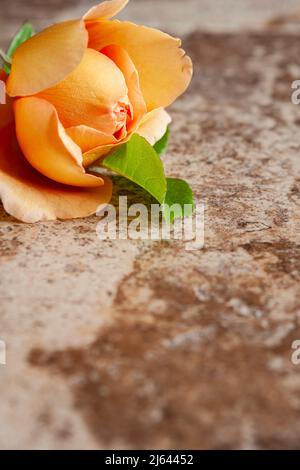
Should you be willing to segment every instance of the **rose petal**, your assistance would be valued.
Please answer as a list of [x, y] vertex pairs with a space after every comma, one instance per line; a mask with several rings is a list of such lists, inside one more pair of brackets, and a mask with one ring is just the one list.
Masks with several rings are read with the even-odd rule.
[[67, 219], [83, 217], [93, 214], [98, 210], [99, 206], [106, 205], [110, 200], [112, 192], [112, 184], [108, 178], [104, 178], [104, 185], [98, 188], [81, 188], [68, 186], [57, 183], [45, 177], [32, 168], [22, 154], [19, 148], [16, 140], [13, 126], [8, 126], [0, 131], [0, 197], [2, 200], [4, 208], [9, 214], [24, 222], [33, 223], [39, 221], [61, 219]]
[[105, 156], [110, 152], [113, 150], [117, 149], [120, 145], [122, 145], [127, 142], [131, 138], [132, 134], [133, 133], [129, 133], [116, 143], [111, 145], [102, 145], [94, 148], [84, 153], [83, 154], [83, 166], [86, 168], [90, 166], [98, 160]]
[[114, 44], [123, 47], [128, 53], [138, 71], [142, 90], [147, 106], [148, 111], [160, 107], [165, 107], [169, 105], [180, 95], [185, 91], [189, 84], [192, 76], [192, 64], [191, 60], [180, 47], [181, 41], [157, 30], [143, 26], [138, 26], [129, 22], [122, 22], [115, 20], [88, 23], [87, 27], [89, 34], [89, 47], [100, 50], [109, 45]]
[[140, 121], [142, 117], [147, 111], [147, 110], [143, 95], [141, 91], [138, 73], [129, 55], [125, 49], [116, 45], [110, 45], [100, 51], [110, 58], [118, 67], [123, 72], [128, 90], [128, 94], [129, 100], [132, 106], [133, 116], [131, 121], [127, 128], [128, 132], [132, 131]]
[[87, 152], [92, 149], [99, 146], [117, 143], [117, 139], [113, 136], [105, 134], [93, 128], [86, 126], [82, 125], [80, 126], [76, 126], [66, 129], [67, 133], [74, 142], [81, 148], [82, 152]]
[[84, 15], [83, 19], [86, 21], [93, 21], [103, 19], [110, 19], [122, 10], [127, 4], [129, 0], [112, 0], [110, 1], [105, 1], [96, 6], [92, 8]]
[[78, 66], [82, 59], [87, 46], [88, 36], [83, 19], [60, 23], [52, 26], [44, 30], [21, 45], [16, 51], [13, 57], [11, 72], [7, 84], [7, 92], [11, 97], [20, 96], [26, 96], [35, 94], [58, 83], [73, 71]]
[[164, 109], [161, 108], [154, 110], [147, 114], [143, 119], [141, 124], [137, 130], [136, 133], [145, 138], [152, 146], [163, 137], [167, 129], [167, 128], [171, 121], [171, 118], [167, 112]]
[[94, 163], [101, 158], [105, 156], [111, 151], [115, 149], [120, 145], [124, 144], [129, 138], [129, 136], [120, 143], [112, 145], [102, 145], [84, 153], [83, 156], [83, 166], [86, 168], [90, 166]]
[[89, 187], [101, 186], [103, 183], [102, 179], [85, 173], [82, 163], [82, 153], [80, 149], [70, 138], [66, 133], [59, 120], [54, 106], [45, 100], [35, 97], [17, 99], [14, 104], [15, 108], [16, 128], [18, 141], [25, 156], [32, 166], [44, 175], [58, 182], [76, 186]]
[[39, 96], [52, 103], [55, 107], [62, 123], [65, 128], [74, 126], [83, 125], [97, 129], [106, 134], [113, 135], [116, 130], [116, 117], [114, 113], [115, 109], [118, 109], [118, 102], [128, 101], [127, 92], [127, 88], [123, 74], [111, 59], [97, 51], [91, 49], [87, 49], [79, 66], [64, 80], [57, 85], [42, 92]]

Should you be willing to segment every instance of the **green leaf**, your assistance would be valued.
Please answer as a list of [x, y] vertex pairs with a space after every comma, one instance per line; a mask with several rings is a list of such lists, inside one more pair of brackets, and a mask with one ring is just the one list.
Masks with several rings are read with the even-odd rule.
[[[174, 178], [165, 178], [163, 167], [161, 160], [152, 146], [141, 136], [134, 134], [128, 143], [123, 145], [106, 157], [101, 163], [102, 166], [119, 174], [142, 188], [152, 195], [163, 207], [164, 218], [168, 223], [172, 223], [176, 218], [191, 216], [194, 210], [194, 204], [193, 193], [188, 183], [183, 180]], [[88, 169], [94, 172], [99, 172], [99, 167], [93, 166]]]
[[[27, 22], [28, 23], [24, 23], [13, 39], [6, 54], [9, 59], [12, 59], [13, 56], [18, 47], [29, 39], [33, 36], [35, 32], [33, 27], [32, 24]], [[6, 73], [9, 74], [11, 70], [11, 68], [10, 64], [6, 63], [5, 63], [3, 68]]]
[[[164, 216], [167, 222], [173, 222], [175, 218], [187, 217], [192, 215], [195, 207], [194, 202], [193, 192], [191, 188], [186, 181], [180, 179], [172, 178], [167, 178], [167, 191], [164, 202], [166, 206], [164, 210]], [[175, 211], [170, 211], [169, 208], [175, 204], [179, 207], [174, 206]]]
[[107, 156], [102, 162], [103, 166], [123, 176], [147, 190], [161, 205], [164, 201], [167, 188], [167, 184], [162, 163], [156, 152], [146, 139], [134, 133], [129, 142], [128, 142]]
[[166, 149], [167, 150], [170, 133], [170, 129], [168, 126], [167, 129], [164, 135], [153, 147], [158, 154], [159, 155], [161, 156], [166, 153]]
[[11, 65], [6, 63], [3, 63], [3, 69], [6, 74], [9, 75], [11, 71]]
[[3, 69], [7, 75], [10, 73], [11, 61], [11, 60], [1, 49], [0, 52], [0, 57], [2, 61], [3, 65]]

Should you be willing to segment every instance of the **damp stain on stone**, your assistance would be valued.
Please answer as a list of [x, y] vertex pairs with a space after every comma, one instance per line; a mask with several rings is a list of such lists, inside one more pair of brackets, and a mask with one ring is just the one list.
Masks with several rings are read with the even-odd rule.
[[[238, 446], [241, 439], [241, 414], [250, 416], [255, 425], [257, 444], [271, 449], [275, 444], [281, 447], [299, 444], [291, 429], [283, 438], [280, 432], [283, 420], [300, 419], [300, 412], [291, 408], [287, 401], [288, 394], [279, 386], [274, 372], [266, 370], [265, 364], [273, 355], [249, 345], [234, 341], [222, 333], [216, 336], [214, 349], [199, 341], [198, 346], [181, 349], [179, 340], [176, 347], [164, 346], [164, 338], [158, 326], [143, 324], [137, 321], [135, 325], [124, 322], [103, 330], [95, 341], [86, 348], [72, 349], [50, 353], [40, 350], [32, 350], [29, 360], [33, 366], [47, 368], [51, 373], [58, 372], [69, 382], [73, 395], [74, 406], [82, 415], [90, 430], [101, 445], [113, 446], [117, 442], [125, 447], [211, 448], [230, 448]], [[226, 433], [216, 434], [215, 425], [217, 419], [219, 429], [226, 429]], [[278, 354], [274, 347], [272, 354]]]
[[263, 242], [255, 241], [243, 245], [243, 248], [249, 252], [255, 259], [262, 259], [267, 253], [273, 254], [277, 259], [276, 261], [267, 263], [266, 270], [275, 277], [278, 277], [284, 273], [298, 279], [300, 278], [300, 244], [295, 243], [285, 239], [272, 242]]
[[[236, 287], [228, 287], [226, 278], [208, 277], [210, 288], [200, 295], [193, 287], [192, 271], [177, 289], [172, 283], [167, 261], [157, 276], [153, 274], [161, 256], [170, 257], [173, 250], [164, 245], [154, 252], [150, 249], [136, 262], [132, 273], [124, 278], [114, 299], [111, 321], [101, 328], [93, 342], [84, 347], [52, 351], [35, 348], [29, 354], [28, 361], [32, 366], [45, 369], [51, 374], [59, 375], [66, 380], [72, 392], [74, 407], [82, 416], [90, 431], [98, 441], [99, 445], [146, 448], [235, 448], [242, 444], [243, 436], [242, 422], [248, 415], [255, 428], [255, 442], [258, 447], [271, 448], [299, 444], [291, 428], [285, 435], [281, 434], [282, 422], [300, 416], [300, 411], [293, 409], [289, 400], [291, 392], [280, 385], [277, 372], [267, 367], [273, 357], [281, 356], [286, 374], [292, 369], [288, 353], [297, 331], [293, 329], [277, 344], [264, 348], [265, 331], [257, 319], [251, 323], [243, 315], [238, 323], [233, 321], [235, 309], [241, 309], [241, 305], [233, 302], [228, 304], [229, 297], [239, 295], [243, 305], [261, 306], [261, 299], [247, 294], [247, 289], [236, 292]], [[151, 307], [152, 301], [164, 301], [165, 308], [158, 321], [155, 311]], [[225, 311], [229, 318], [229, 323], [224, 322]], [[248, 339], [257, 335], [257, 343]], [[219, 429], [227, 431], [216, 431], [216, 421]]]

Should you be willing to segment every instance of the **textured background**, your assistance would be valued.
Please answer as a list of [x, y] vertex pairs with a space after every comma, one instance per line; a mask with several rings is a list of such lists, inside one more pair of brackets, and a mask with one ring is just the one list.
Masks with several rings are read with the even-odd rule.
[[[300, 216], [300, 108], [290, 103], [291, 81], [300, 79], [299, 36], [299, 2], [276, 0], [133, 0], [122, 17], [159, 27], [184, 37], [184, 46], [195, 62], [195, 76], [190, 91], [170, 109], [173, 119], [170, 148], [165, 160], [168, 175], [185, 177], [193, 186], [197, 199], [206, 203], [206, 234], [205, 249], [188, 253], [182, 243], [117, 241], [99, 242], [96, 236], [97, 217], [82, 220], [24, 225], [11, 218], [0, 207], [0, 338], [7, 342], [7, 366], [0, 366], [0, 447], [5, 448], [209, 448], [300, 448], [300, 366], [291, 364], [291, 343], [300, 337]], [[92, 1], [29, 0], [1, 0], [0, 41], [3, 48], [23, 19], [30, 19], [39, 27], [59, 19], [79, 16]]]

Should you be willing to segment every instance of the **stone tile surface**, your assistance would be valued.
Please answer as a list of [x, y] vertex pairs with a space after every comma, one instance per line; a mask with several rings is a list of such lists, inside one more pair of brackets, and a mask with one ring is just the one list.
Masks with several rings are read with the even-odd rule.
[[[299, 39], [299, 12], [296, 1], [270, 1], [147, 0], [132, 0], [124, 16], [184, 36], [184, 46], [195, 62], [195, 76], [190, 91], [170, 109], [173, 118], [171, 143], [165, 162], [168, 174], [189, 179], [198, 200], [205, 203], [205, 248], [188, 252], [182, 242], [120, 241], [100, 242], [96, 235], [97, 217], [81, 220], [24, 225], [0, 211], [0, 338], [7, 343], [7, 366], [0, 366], [0, 445], [1, 449], [130, 448], [201, 448], [206, 449], [247, 448], [300, 448], [300, 367], [291, 363], [292, 342], [300, 338], [300, 186], [300, 108], [291, 104], [291, 81], [300, 78]], [[66, 0], [62, 9], [61, 2], [1, 0], [0, 40], [3, 45], [24, 18], [32, 18], [39, 27], [49, 22], [78, 15], [92, 2]]]

